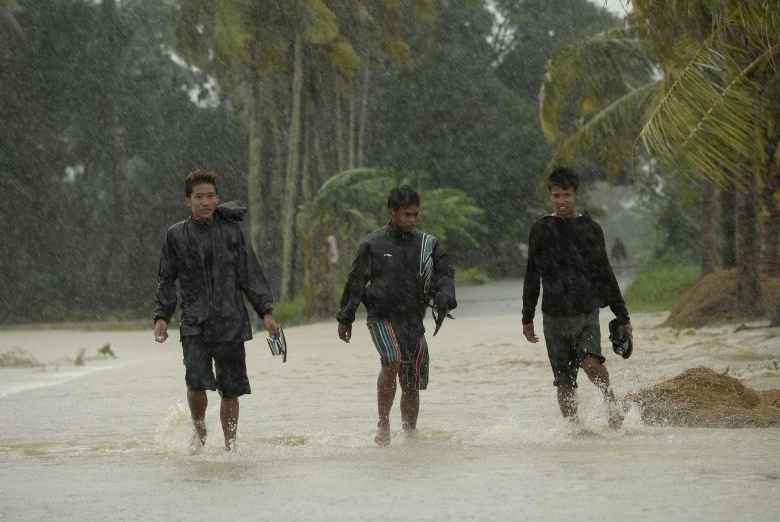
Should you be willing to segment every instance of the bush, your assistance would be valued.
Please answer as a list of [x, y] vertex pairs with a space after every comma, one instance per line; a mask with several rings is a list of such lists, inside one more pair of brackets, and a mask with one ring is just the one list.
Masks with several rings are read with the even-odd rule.
[[489, 283], [491, 280], [490, 276], [482, 269], [478, 267], [472, 267], [468, 268], [456, 268], [455, 273], [456, 285], [483, 285]]
[[692, 262], [688, 261], [665, 259], [653, 259], [642, 266], [626, 292], [626, 300], [630, 311], [645, 312], [669, 311], [676, 303], [681, 296], [683, 291], [695, 284], [701, 274], [700, 267]]
[[311, 322], [306, 318], [305, 311], [305, 304], [303, 295], [299, 294], [291, 301], [275, 303], [273, 309], [273, 315], [275, 320], [284, 327], [294, 326]]

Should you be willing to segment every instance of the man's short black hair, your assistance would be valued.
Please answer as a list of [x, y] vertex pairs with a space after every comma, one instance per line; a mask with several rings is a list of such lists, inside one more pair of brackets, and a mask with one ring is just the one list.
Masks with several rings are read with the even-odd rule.
[[195, 169], [186, 176], [185, 181], [185, 194], [188, 199], [191, 195], [194, 187], [199, 184], [208, 183], [213, 185], [217, 192], [217, 185], [216, 180], [217, 176], [216, 172], [203, 169]]
[[414, 189], [407, 185], [402, 185], [391, 190], [387, 202], [388, 209], [396, 210], [400, 208], [404, 208], [413, 205], [420, 207], [420, 201], [419, 194]]
[[548, 175], [547, 184], [548, 190], [551, 190], [554, 185], [562, 189], [573, 189], [576, 193], [579, 183], [579, 177], [573, 169], [566, 167], [557, 167]]

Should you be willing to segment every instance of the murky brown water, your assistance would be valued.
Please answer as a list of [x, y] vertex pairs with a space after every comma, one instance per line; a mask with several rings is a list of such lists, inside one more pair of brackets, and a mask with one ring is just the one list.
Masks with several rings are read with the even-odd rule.
[[[184, 402], [183, 369], [176, 335], [162, 347], [151, 341], [151, 332], [0, 331], [0, 352], [20, 347], [48, 365], [42, 368], [0, 369], [0, 520], [219, 520], [237, 517], [246, 520], [559, 520], [570, 517], [593, 521], [660, 520], [777, 520], [780, 515], [780, 429], [683, 429], [642, 426], [638, 411], [631, 411], [622, 430], [610, 433], [598, 395], [589, 383], [580, 381], [585, 429], [573, 430], [560, 421], [543, 344], [531, 345], [520, 340], [518, 282], [461, 290], [459, 314], [429, 343], [432, 351], [431, 386], [423, 393], [419, 435], [411, 440], [401, 433], [395, 406], [393, 445], [379, 450], [372, 443], [378, 361], [365, 328], [357, 324], [351, 345], [338, 342], [333, 323], [286, 329], [291, 354], [287, 364], [271, 357], [262, 338], [248, 344], [248, 362], [254, 394], [241, 400], [238, 455], [223, 453], [217, 415], [218, 397], [214, 393], [207, 420], [211, 435], [203, 454], [188, 455], [190, 426]], [[619, 395], [701, 365], [728, 371], [756, 389], [780, 388], [780, 330], [750, 330], [734, 334], [732, 326], [680, 334], [656, 327], [662, 315], [634, 315], [637, 350], [628, 362], [608, 352], [608, 365]], [[119, 359], [90, 361], [78, 368], [68, 362], [83, 346], [89, 355], [108, 341]]]

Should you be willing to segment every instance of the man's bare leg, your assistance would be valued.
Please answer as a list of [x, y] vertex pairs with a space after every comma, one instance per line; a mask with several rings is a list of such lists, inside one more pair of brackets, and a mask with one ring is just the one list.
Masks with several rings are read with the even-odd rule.
[[610, 428], [617, 429], [622, 425], [623, 416], [618, 405], [613, 392], [610, 387], [609, 376], [608, 370], [596, 357], [590, 356], [586, 356], [579, 365], [601, 392], [607, 405], [609, 418], [608, 420]]
[[220, 414], [221, 423], [224, 435], [225, 445], [225, 449], [229, 451], [234, 449], [235, 445], [236, 436], [239, 413], [239, 403], [238, 398], [223, 398], [221, 399]]
[[206, 392], [204, 391], [193, 390], [188, 388], [187, 393], [187, 397], [194, 428], [200, 441], [201, 445], [205, 445], [207, 434], [205, 422], [205, 416], [208, 402]]
[[396, 382], [400, 364], [398, 363], [393, 363], [387, 366], [383, 366], [380, 371], [377, 382], [377, 392], [378, 414], [379, 418], [375, 440], [378, 445], [383, 446], [390, 444], [390, 426], [389, 415], [393, 404], [396, 391]]
[[400, 403], [402, 419], [402, 426], [405, 432], [409, 433], [416, 430], [417, 419], [419, 412], [419, 391], [413, 386], [402, 386], [402, 394]]
[[568, 420], [575, 421], [577, 418], [577, 413], [576, 392], [574, 386], [570, 385], [559, 384], [557, 387], [557, 396], [560, 410], [564, 418]]

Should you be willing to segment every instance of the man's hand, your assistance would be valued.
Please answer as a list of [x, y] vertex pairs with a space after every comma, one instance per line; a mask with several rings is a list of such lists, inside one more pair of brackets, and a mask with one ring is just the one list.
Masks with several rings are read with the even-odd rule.
[[278, 334], [279, 330], [279, 326], [275, 321], [270, 311], [263, 316], [263, 325], [269, 335], [273, 335]]
[[338, 325], [338, 335], [340, 339], [349, 344], [351, 338], [352, 330], [352, 324], [343, 323], [339, 322]]
[[625, 331], [628, 336], [633, 337], [633, 329], [631, 323], [629, 322], [628, 324], [627, 322], [624, 326]]
[[434, 307], [439, 313], [444, 312], [445, 316], [450, 309], [450, 301], [449, 297], [442, 292], [438, 292], [434, 297], [433, 302]]
[[529, 342], [534, 343], [540, 342], [539, 339], [535, 333], [534, 326], [533, 322], [523, 324], [523, 334]]
[[159, 343], [163, 343], [168, 337], [167, 329], [169, 324], [163, 319], [156, 319], [154, 326], [154, 331], [155, 341]]

